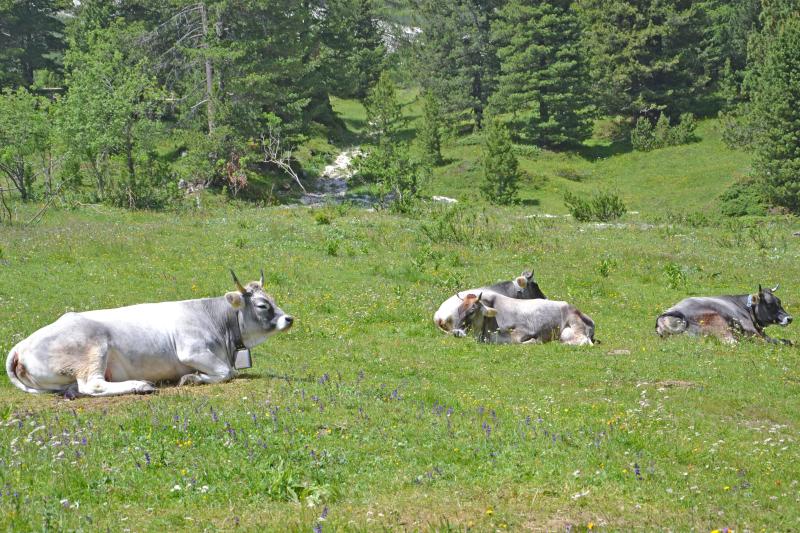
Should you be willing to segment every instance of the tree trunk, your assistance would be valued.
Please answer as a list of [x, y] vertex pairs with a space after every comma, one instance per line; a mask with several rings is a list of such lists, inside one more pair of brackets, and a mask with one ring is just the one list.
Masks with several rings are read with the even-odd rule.
[[[212, 134], [215, 127], [214, 118], [215, 113], [213, 100], [213, 73], [211, 61], [206, 51], [204, 60], [205, 72], [205, 94], [207, 109], [208, 134]], [[201, 2], [200, 7], [203, 40], [202, 48], [208, 50], [208, 28], [207, 9], [205, 4]]]

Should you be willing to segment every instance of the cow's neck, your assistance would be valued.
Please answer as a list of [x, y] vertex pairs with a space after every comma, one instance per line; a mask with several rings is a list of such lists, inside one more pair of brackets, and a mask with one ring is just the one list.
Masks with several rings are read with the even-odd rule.
[[753, 302], [753, 295], [744, 295], [738, 297], [743, 303], [748, 312], [755, 329], [760, 333], [763, 329], [763, 325], [759, 321], [755, 311], [755, 308], [757, 304]]

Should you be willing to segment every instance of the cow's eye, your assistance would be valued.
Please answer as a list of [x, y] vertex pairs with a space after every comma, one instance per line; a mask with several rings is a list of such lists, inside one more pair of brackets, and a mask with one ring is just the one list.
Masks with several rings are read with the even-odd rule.
[[261, 309], [267, 309], [269, 306], [266, 304], [258, 304], [255, 306]]

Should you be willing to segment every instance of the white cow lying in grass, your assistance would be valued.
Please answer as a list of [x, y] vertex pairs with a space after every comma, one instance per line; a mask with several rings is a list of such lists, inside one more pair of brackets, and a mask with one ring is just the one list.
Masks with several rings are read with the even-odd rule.
[[244, 350], [249, 361], [248, 349], [261, 343], [270, 335], [290, 328], [294, 319], [283, 312], [263, 289], [263, 270], [260, 279], [243, 287], [231, 271], [237, 290], [227, 293], [222, 297], [172, 302], [150, 303], [119, 308], [65, 314], [55, 322], [42, 328], [12, 348], [7, 358], [6, 369], [11, 382], [20, 389], [32, 393], [69, 391], [87, 395], [100, 396], [154, 392], [153, 382], [178, 380], [180, 385], [194, 383], [215, 383], [229, 380], [236, 376], [235, 361], [237, 353]]
[[581, 345], [592, 345], [594, 340], [595, 325], [592, 319], [567, 302], [538, 299], [532, 300], [518, 300], [488, 290], [482, 293], [466, 295], [459, 307], [455, 324], [457, 329], [466, 332], [472, 330], [479, 341], [491, 343], [540, 343], [558, 340], [564, 344]]

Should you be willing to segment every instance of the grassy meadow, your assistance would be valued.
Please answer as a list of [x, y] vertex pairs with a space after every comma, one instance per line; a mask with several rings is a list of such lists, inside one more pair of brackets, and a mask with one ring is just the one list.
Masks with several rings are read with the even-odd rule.
[[[748, 156], [722, 148], [714, 120], [700, 123], [698, 143], [641, 154], [598, 140], [580, 154], [529, 153], [520, 159], [531, 180], [522, 187], [526, 205], [495, 209], [476, 200], [481, 145], [471, 136], [449, 140], [444, 153], [451, 162], [437, 170], [425, 193], [460, 197], [458, 208], [424, 204], [407, 216], [343, 206], [319, 208], [260, 207], [208, 197], [205, 209], [160, 213], [123, 211], [101, 206], [49, 210], [39, 224], [4, 226], [0, 232], [0, 353], [65, 312], [146, 302], [219, 296], [232, 287], [227, 268], [250, 280], [264, 267], [268, 290], [297, 321], [290, 332], [272, 338], [253, 351], [254, 367], [230, 383], [180, 388], [165, 385], [156, 395], [67, 400], [56, 395], [29, 395], [0, 379], [0, 529], [17, 531], [312, 530], [546, 530], [795, 530], [800, 528], [800, 353], [797, 348], [748, 341], [732, 347], [710, 339], [658, 339], [653, 330], [656, 315], [688, 294], [746, 293], [781, 281], [779, 295], [792, 315], [800, 310], [800, 223], [789, 217], [724, 220], [714, 215], [721, 187], [748, 170]], [[599, 344], [592, 347], [483, 345], [443, 335], [432, 326], [431, 313], [454, 291], [513, 277], [530, 267], [548, 298], [569, 300], [596, 321]], [[546, 218], [535, 214], [563, 214], [562, 191], [591, 191], [602, 187], [618, 190], [633, 211], [615, 224], [579, 224], [566, 217]], [[350, 102], [337, 102], [347, 126], [357, 132], [358, 112]], [[767, 333], [800, 342], [797, 325]], [[21, 221], [30, 218], [40, 206], [18, 206]], [[415, 107], [406, 107], [413, 126]]]

